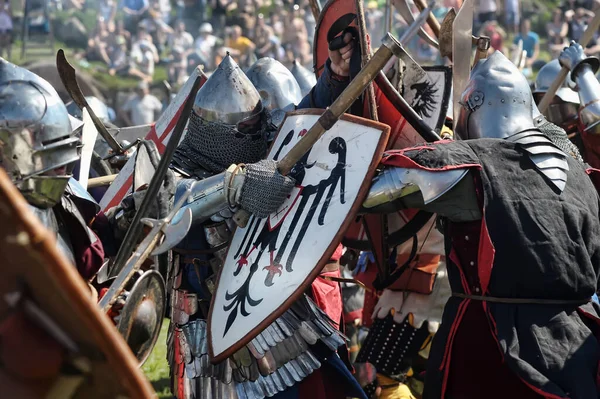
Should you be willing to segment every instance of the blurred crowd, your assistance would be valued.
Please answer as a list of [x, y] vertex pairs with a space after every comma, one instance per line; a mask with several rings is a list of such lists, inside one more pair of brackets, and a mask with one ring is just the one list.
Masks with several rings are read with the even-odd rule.
[[[228, 52], [243, 68], [250, 66], [256, 59], [269, 56], [290, 66], [295, 59], [305, 66], [312, 67], [312, 40], [315, 24], [307, 0], [302, 0], [298, 3], [287, 3], [251, 1], [214, 0], [210, 5], [204, 0], [199, 0], [191, 4], [177, 3], [177, 10], [173, 10], [170, 0], [123, 0], [118, 9], [115, 0], [99, 0], [96, 29], [89, 39], [85, 58], [89, 61], [98, 61], [107, 65], [110, 75], [131, 76], [147, 82], [152, 82], [155, 66], [159, 63], [166, 65], [168, 73], [168, 81], [172, 84], [179, 84], [185, 81], [196, 65], [202, 65], [205, 71], [212, 71]], [[118, 11], [122, 12], [122, 18], [117, 18]], [[191, 19], [186, 16], [197, 16]]]
[[[87, 47], [78, 56], [81, 60], [113, 76], [134, 78], [141, 83], [137, 91], [137, 96], [143, 96], [148, 85], [152, 86], [156, 67], [161, 64], [166, 70], [168, 83], [175, 87], [184, 82], [196, 66], [201, 65], [206, 73], [213, 71], [227, 52], [245, 69], [260, 57], [273, 57], [289, 67], [295, 60], [312, 70], [313, 38], [316, 25], [308, 0], [14, 0], [12, 5], [19, 4], [23, 7], [70, 11], [93, 10], [95, 20], [93, 26], [87, 26]], [[599, 4], [600, 0], [563, 0], [558, 7], [549, 7], [540, 9], [530, 0], [475, 0], [474, 33], [491, 37], [491, 51], [499, 50], [510, 56], [518, 48], [523, 48], [527, 57], [524, 73], [528, 75], [546, 61], [540, 60], [540, 53], [547, 52], [553, 59], [572, 40], [579, 40]], [[386, 32], [390, 31], [399, 38], [408, 26], [398, 12], [389, 13], [386, 0], [365, 0], [364, 5], [366, 21], [372, 47], [377, 48]], [[0, 56], [10, 56], [11, 42], [14, 38], [11, 0], [0, 0]], [[449, 61], [441, 58], [438, 51], [417, 35], [404, 46], [420, 64], [441, 64]], [[450, 8], [460, 9], [463, 0], [436, 0], [432, 13], [441, 21]], [[597, 33], [585, 50], [590, 55], [600, 55], [600, 41]], [[157, 101], [135, 103], [133, 108], [146, 104], [148, 109], [155, 109]], [[426, 23], [423, 27], [433, 38], [434, 35]], [[418, 13], [416, 6], [409, 0], [414, 14]], [[151, 113], [145, 112], [147, 120]]]

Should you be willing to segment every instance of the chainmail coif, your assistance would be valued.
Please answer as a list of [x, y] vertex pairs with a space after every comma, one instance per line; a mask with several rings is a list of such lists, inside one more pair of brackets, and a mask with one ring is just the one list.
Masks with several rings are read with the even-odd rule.
[[243, 134], [239, 132], [232, 126], [217, 122], [208, 122], [192, 112], [190, 117], [187, 134], [176, 150], [173, 159], [173, 164], [192, 175], [200, 168], [215, 173], [220, 173], [233, 164], [257, 162], [265, 157], [268, 144], [266, 139], [267, 135], [267, 123], [263, 123], [261, 130], [254, 134]]
[[556, 125], [546, 120], [546, 121], [539, 125], [538, 129], [543, 133], [558, 147], [564, 152], [580, 162], [583, 163], [584, 161], [577, 147], [568, 137], [566, 133], [563, 129]]

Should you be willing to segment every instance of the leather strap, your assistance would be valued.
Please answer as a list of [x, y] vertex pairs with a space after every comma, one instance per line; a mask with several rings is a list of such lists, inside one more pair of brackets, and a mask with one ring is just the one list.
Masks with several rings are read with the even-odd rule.
[[549, 305], [582, 305], [591, 301], [591, 298], [585, 299], [562, 300], [560, 299], [545, 299], [523, 298], [503, 298], [487, 296], [471, 295], [460, 293], [452, 293], [452, 296], [464, 299], [469, 299], [478, 301], [482, 301], [494, 303], [515, 304], [526, 304]]

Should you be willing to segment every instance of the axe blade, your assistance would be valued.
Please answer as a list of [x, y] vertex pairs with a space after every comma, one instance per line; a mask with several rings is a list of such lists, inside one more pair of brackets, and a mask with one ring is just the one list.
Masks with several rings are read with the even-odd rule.
[[174, 247], [182, 241], [188, 233], [192, 223], [192, 210], [188, 208], [182, 212], [182, 217], [175, 223], [168, 223], [162, 229], [164, 237], [162, 243], [158, 246], [155, 249], [152, 253], [153, 256], [159, 255], [166, 252]]
[[473, 18], [473, 0], [465, 0], [462, 6], [458, 12], [453, 22], [453, 38], [452, 45], [453, 67], [453, 130], [456, 138], [457, 134], [455, 131], [460, 110], [460, 103], [461, 96], [468, 83], [471, 69], [472, 38]]

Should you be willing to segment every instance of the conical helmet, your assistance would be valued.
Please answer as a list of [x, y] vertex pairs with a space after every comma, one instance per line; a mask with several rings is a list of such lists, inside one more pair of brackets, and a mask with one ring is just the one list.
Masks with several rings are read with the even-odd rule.
[[291, 72], [300, 87], [301, 91], [303, 97], [307, 95], [314, 86], [316, 85], [317, 81], [315, 74], [304, 67], [296, 60], [295, 60], [291, 69]]
[[193, 109], [195, 114], [204, 120], [210, 122], [219, 122], [228, 125], [236, 126], [260, 114], [263, 109], [260, 96], [257, 90], [229, 54], [228, 54], [206, 82], [197, 93]]
[[494, 52], [491, 56], [484, 60], [479, 61], [473, 70], [467, 86], [461, 97], [460, 110], [456, 131], [457, 135], [463, 139], [488, 138], [505, 138], [535, 126], [533, 119], [533, 100], [530, 88], [526, 78], [511, 61], [499, 52]]
[[191, 176], [205, 177], [204, 172], [220, 173], [233, 164], [256, 162], [266, 156], [268, 133], [266, 112], [258, 92], [248, 78], [228, 54], [216, 70], [198, 91], [190, 118], [187, 133], [175, 152], [172, 164], [175, 169]]
[[294, 109], [295, 105], [299, 104], [303, 97], [299, 86], [296, 80], [292, 74], [285, 66], [275, 59], [268, 57], [264, 57], [255, 62], [248, 70], [246, 74], [259, 93], [261, 97], [263, 104], [268, 110], [281, 110], [290, 111]]
[[68, 182], [73, 163], [79, 159], [79, 139], [73, 134], [67, 109], [56, 91], [48, 82], [31, 72], [0, 58], [0, 165], [7, 173], [29, 202], [33, 205], [45, 208], [54, 206], [60, 199]]

